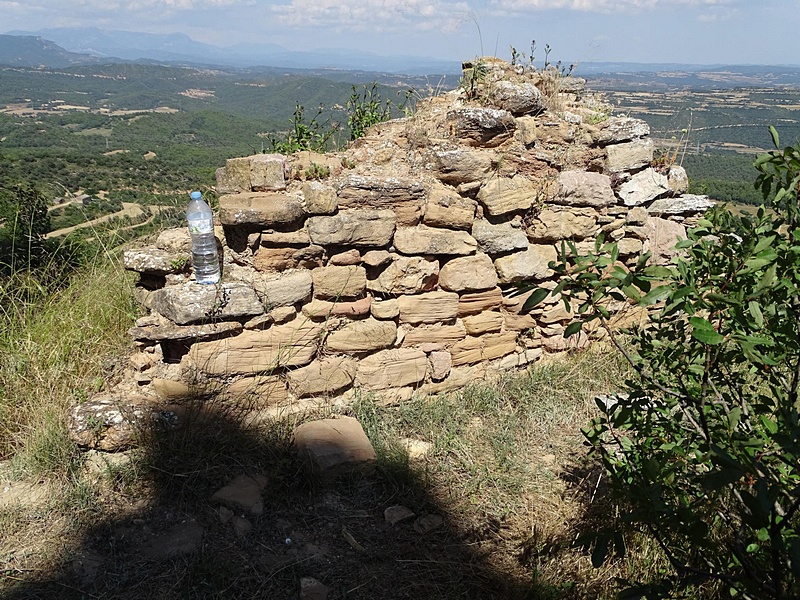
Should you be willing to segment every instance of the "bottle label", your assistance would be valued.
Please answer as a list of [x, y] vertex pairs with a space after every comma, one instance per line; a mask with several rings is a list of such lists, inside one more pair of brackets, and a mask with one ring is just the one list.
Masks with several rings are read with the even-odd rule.
[[188, 221], [188, 228], [190, 234], [202, 234], [213, 233], [213, 222], [207, 219], [201, 219], [199, 220], [192, 220]]

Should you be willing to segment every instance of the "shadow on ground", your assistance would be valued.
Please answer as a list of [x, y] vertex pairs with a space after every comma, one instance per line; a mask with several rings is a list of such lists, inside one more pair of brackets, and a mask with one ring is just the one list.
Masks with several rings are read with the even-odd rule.
[[[491, 564], [491, 544], [483, 544], [474, 531], [462, 531], [445, 503], [435, 500], [422, 477], [400, 461], [382, 460], [373, 476], [352, 476], [323, 487], [292, 451], [288, 426], [273, 423], [267, 428], [242, 427], [241, 419], [220, 408], [196, 415], [186, 427], [146, 439], [143, 452], [130, 466], [109, 469], [108, 490], [98, 502], [97, 515], [49, 572], [29, 573], [3, 596], [7, 599], [37, 598], [48, 599], [247, 598], [328, 600], [465, 598], [494, 599], [552, 598], [552, 588], [539, 588], [521, 565], [516, 573], [498, 572]], [[216, 492], [238, 475], [264, 475], [263, 510], [231, 515], [210, 499]], [[400, 503], [418, 515], [440, 515], [443, 525], [425, 534], [414, 528], [414, 519], [392, 526], [385, 522], [384, 509]], [[327, 596], [300, 593], [300, 581], [312, 577], [328, 588]]]

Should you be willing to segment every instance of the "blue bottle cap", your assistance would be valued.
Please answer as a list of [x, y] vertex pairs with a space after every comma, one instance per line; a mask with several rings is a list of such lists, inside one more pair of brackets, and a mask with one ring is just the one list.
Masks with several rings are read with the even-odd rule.
[[201, 199], [202, 195], [200, 191], [193, 191], [192, 193], [191, 191], [190, 198], [193, 200]]

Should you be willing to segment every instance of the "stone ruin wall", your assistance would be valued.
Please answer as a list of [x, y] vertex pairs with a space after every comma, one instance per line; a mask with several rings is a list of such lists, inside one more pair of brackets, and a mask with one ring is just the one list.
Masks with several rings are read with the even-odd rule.
[[483, 59], [486, 73], [470, 96], [458, 90], [418, 102], [414, 115], [378, 125], [343, 151], [321, 155], [305, 152], [290, 156], [266, 154], [231, 159], [216, 173], [219, 202], [217, 235], [223, 252], [222, 285], [196, 285], [191, 278], [189, 240], [185, 228], [164, 231], [152, 245], [125, 252], [125, 267], [141, 274], [135, 294], [149, 312], [130, 330], [138, 350], [132, 359], [137, 395], [167, 403], [200, 391], [215, 391], [260, 408], [287, 408], [351, 397], [357, 391], [375, 393], [388, 402], [419, 394], [447, 392], [586, 341], [561, 335], [571, 318], [561, 303], [551, 298], [529, 314], [519, 312], [527, 295], [511, 296], [509, 285], [524, 279], [555, 287], [550, 267], [562, 240], [573, 240], [580, 249], [590, 249], [600, 233], [619, 244], [620, 260], [631, 265], [644, 250], [663, 262], [688, 223], [712, 203], [705, 197], [687, 195], [687, 175], [679, 166], [654, 166], [654, 148], [646, 122], [623, 116], [608, 116], [608, 106], [584, 89], [582, 80], [526, 71], [497, 59]]

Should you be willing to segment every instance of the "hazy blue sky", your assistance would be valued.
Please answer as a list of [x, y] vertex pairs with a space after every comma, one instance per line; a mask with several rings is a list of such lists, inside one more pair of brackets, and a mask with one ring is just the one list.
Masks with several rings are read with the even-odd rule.
[[527, 53], [533, 38], [538, 44], [537, 60], [543, 58], [544, 43], [552, 46], [551, 61], [586, 62], [600, 61], [765, 64], [800, 64], [800, 0], [0, 0], [0, 32], [58, 27], [94, 27], [156, 33], [183, 32], [198, 41], [223, 46], [246, 42], [276, 43], [292, 50], [334, 47], [364, 50], [383, 55], [409, 54], [461, 60], [483, 53], [508, 58], [510, 44]]

